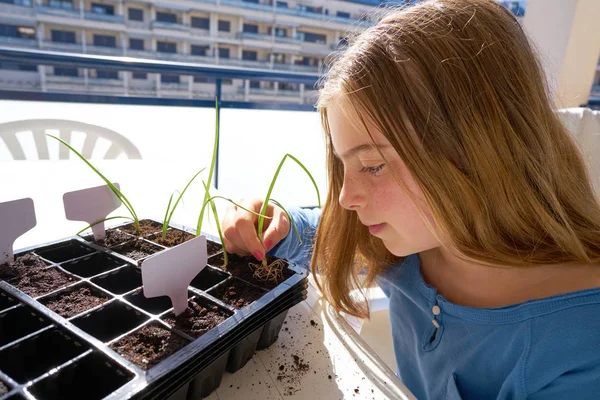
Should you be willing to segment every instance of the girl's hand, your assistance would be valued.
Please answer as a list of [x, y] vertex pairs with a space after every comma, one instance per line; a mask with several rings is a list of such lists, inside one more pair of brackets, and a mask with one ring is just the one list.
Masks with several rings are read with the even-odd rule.
[[[287, 236], [290, 230], [290, 222], [286, 213], [279, 207], [269, 203], [265, 214], [273, 219], [265, 219], [263, 228], [264, 246], [261, 243], [257, 235], [257, 228], [258, 216], [250, 213], [234, 205], [229, 206], [221, 224], [224, 240], [225, 247], [228, 252], [240, 255], [247, 255], [252, 254], [257, 260], [262, 261], [266, 253]], [[238, 203], [242, 206], [257, 213], [261, 210], [263, 203], [262, 199], [242, 199]]]

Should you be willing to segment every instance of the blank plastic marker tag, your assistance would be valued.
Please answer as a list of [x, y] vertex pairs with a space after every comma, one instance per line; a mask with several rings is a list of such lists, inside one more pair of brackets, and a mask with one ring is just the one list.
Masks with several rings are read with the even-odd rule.
[[17, 200], [0, 203], [0, 265], [13, 262], [14, 260], [13, 246], [16, 239], [37, 225], [33, 200], [30, 198], [25, 198]]
[[[106, 218], [112, 212], [121, 206], [121, 201], [110, 188], [107, 184], [101, 186], [69, 192], [63, 195], [63, 200], [66, 218], [73, 221], [84, 221], [91, 225]], [[95, 241], [105, 239], [105, 226], [104, 221], [92, 226], [92, 230]], [[119, 183], [112, 183], [116, 188], [120, 190]]]
[[176, 316], [187, 309], [188, 291], [188, 286], [195, 276], [205, 268], [207, 260], [207, 244], [206, 237], [202, 235], [184, 243], [149, 257], [142, 264], [142, 278], [144, 295], [148, 298], [162, 296], [170, 296]]

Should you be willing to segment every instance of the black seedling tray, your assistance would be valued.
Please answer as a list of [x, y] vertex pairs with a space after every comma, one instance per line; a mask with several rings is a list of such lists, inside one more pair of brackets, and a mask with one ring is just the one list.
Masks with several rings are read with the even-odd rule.
[[[124, 399], [165, 398], [180, 399], [205, 397], [218, 387], [224, 370], [234, 372], [245, 365], [257, 348], [265, 348], [275, 342], [288, 309], [306, 298], [307, 270], [289, 264], [290, 277], [270, 290], [257, 287], [210, 263], [192, 282], [188, 291], [190, 301], [213, 308], [223, 315], [223, 321], [196, 338], [167, 323], [172, 311], [170, 300], [165, 297], [146, 299], [141, 290], [140, 264], [144, 257], [131, 257], [115, 252], [123, 246], [104, 247], [80, 237], [66, 239], [17, 251], [16, 256], [30, 253], [38, 256], [48, 265], [38, 271], [52, 270], [54, 275], [59, 274], [57, 287], [50, 286], [39, 294], [34, 290], [32, 298], [14, 287], [16, 280], [0, 281], [0, 381], [9, 391], [0, 400], [23, 397], [39, 399]], [[146, 328], [170, 331], [170, 340], [183, 346], [151, 367], [130, 362], [109, 346]], [[259, 297], [247, 306], [214, 297], [229, 286], [237, 283], [243, 284]], [[151, 242], [158, 232], [152, 232], [144, 240], [163, 251], [165, 247]], [[169, 228], [193, 232], [185, 227], [173, 226]], [[213, 244], [221, 246], [215, 237], [207, 237]], [[61, 315], [51, 310], [62, 306]]]

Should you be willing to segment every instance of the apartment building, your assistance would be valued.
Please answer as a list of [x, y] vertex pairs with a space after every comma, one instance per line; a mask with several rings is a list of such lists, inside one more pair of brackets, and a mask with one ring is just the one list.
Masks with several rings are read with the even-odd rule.
[[[363, 29], [372, 23], [370, 19], [375, 7], [382, 7], [379, 0], [99, 0], [0, 0], [0, 46], [43, 49], [55, 51], [131, 57], [255, 68], [317, 73], [323, 69], [325, 58], [342, 44], [347, 33]], [[201, 99], [214, 98], [215, 83], [203, 76], [187, 76], [60, 67], [19, 65], [5, 63], [0, 65], [0, 89], [19, 90]], [[297, 103], [312, 103], [315, 99], [314, 88], [307, 88], [302, 85], [255, 81], [223, 80], [222, 99], [242, 101], [281, 101]], [[399, 0], [413, 2], [418, 0]]]

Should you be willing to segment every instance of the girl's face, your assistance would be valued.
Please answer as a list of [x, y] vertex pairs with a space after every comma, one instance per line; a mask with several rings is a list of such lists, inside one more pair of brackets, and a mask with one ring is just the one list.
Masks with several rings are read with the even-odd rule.
[[[372, 123], [367, 122], [368, 128], [374, 139], [375, 144], [385, 156], [389, 163], [385, 163], [366, 131], [358, 130], [348, 121], [339, 107], [335, 106], [328, 108], [328, 119], [334, 151], [343, 164], [344, 168], [343, 186], [339, 199], [340, 204], [347, 210], [356, 211], [361, 222], [368, 227], [371, 234], [381, 239], [388, 250], [396, 256], [405, 256], [429, 250], [441, 245], [427, 226], [415, 203], [419, 205], [432, 227], [436, 226], [421, 191], [397, 153], [382, 133]], [[393, 176], [392, 170], [410, 193], [410, 197]]]

